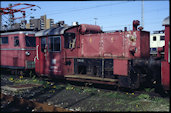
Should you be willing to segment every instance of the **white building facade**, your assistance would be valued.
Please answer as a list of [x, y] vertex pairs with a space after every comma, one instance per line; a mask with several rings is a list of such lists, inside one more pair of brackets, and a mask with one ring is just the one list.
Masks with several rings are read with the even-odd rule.
[[152, 34], [150, 34], [150, 54], [155, 55], [153, 54], [157, 54], [158, 48], [159, 47], [163, 47], [165, 44], [165, 35], [164, 30], [160, 31], [156, 31]]

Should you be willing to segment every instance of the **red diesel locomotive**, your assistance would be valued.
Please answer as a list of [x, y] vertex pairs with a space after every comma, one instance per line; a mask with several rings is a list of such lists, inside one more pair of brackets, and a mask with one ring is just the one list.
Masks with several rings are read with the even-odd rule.
[[1, 61], [0, 63], [1, 69], [12, 69], [12, 71], [16, 74], [19, 72], [29, 70], [34, 70], [35, 68], [35, 63], [34, 59], [36, 55], [35, 46], [36, 48], [36, 43], [35, 32], [32, 30], [10, 30], [6, 31], [1, 31], [0, 39], [0, 43]]
[[[160, 61], [155, 61], [152, 59], [150, 59], [150, 53], [149, 41], [150, 33], [146, 31], [142, 31], [142, 27], [138, 27], [139, 23], [138, 19], [133, 22], [133, 30], [127, 31], [127, 28], [123, 31], [107, 32], [103, 32], [100, 27], [101, 26], [83, 24], [79, 25], [67, 26], [62, 23], [58, 27], [40, 31], [35, 34], [36, 38], [36, 52], [37, 50], [36, 59], [36, 66], [35, 70], [38, 75], [46, 75], [52, 77], [61, 77], [67, 80], [86, 82], [100, 83], [105, 84], [116, 84], [121, 87], [126, 87], [134, 89], [139, 87], [142, 83], [155, 83], [161, 82], [157, 79], [160, 75]], [[155, 71], [152, 70], [155, 69]]]

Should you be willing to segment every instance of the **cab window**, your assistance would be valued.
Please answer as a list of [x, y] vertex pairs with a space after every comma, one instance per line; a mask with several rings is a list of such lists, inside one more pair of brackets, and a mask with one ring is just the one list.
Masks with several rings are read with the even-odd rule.
[[8, 44], [8, 37], [0, 37], [0, 44]]
[[61, 44], [61, 40], [60, 36], [50, 36], [52, 37], [48, 37], [48, 41], [49, 45], [48, 43], [49, 49], [49, 51], [52, 52], [60, 52], [61, 50], [61, 46], [60, 42]]
[[44, 37], [45, 38], [41, 38], [41, 51], [44, 52], [45, 52], [44, 49], [45, 51], [46, 43], [46, 38]]
[[14, 38], [14, 44], [15, 48], [17, 46], [19, 46], [19, 38], [20, 37], [16, 36]]
[[64, 36], [64, 48], [69, 49], [75, 48], [75, 44], [76, 38], [75, 37], [75, 33], [65, 33]]
[[34, 37], [26, 36], [25, 38], [26, 46], [29, 47], [36, 47], [36, 38]]

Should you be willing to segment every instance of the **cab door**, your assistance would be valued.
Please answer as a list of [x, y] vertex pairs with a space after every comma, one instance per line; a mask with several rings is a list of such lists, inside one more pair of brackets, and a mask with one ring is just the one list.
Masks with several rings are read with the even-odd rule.
[[47, 71], [48, 74], [58, 76], [62, 75], [62, 63], [61, 48], [61, 36], [49, 36], [48, 39], [48, 49], [47, 56], [45, 56], [45, 59], [47, 63], [46, 65], [48, 66], [47, 69], [48, 73]]
[[36, 37], [36, 68], [35, 69], [38, 74], [43, 75], [45, 74], [46, 62], [45, 58], [47, 54], [47, 38], [45, 37]]
[[40, 40], [38, 41], [39, 45], [36, 46], [37, 55], [36, 66], [36, 72], [37, 72], [42, 75], [50, 76], [53, 75], [57, 76], [62, 75], [62, 69], [61, 65], [62, 61], [61, 54], [61, 37], [59, 36], [50, 36], [46, 37], [42, 37], [38, 39]]

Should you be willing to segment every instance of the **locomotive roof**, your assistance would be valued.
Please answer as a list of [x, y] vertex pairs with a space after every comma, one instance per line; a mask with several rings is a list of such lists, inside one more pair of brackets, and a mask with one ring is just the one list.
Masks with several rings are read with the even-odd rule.
[[170, 25], [170, 16], [166, 17], [163, 21], [162, 25]]
[[64, 34], [65, 30], [66, 30], [70, 28], [74, 26], [61, 26], [63, 27], [60, 26], [58, 27], [48, 29], [42, 30], [36, 33], [35, 36], [41, 36], [54, 35], [59, 35]]

